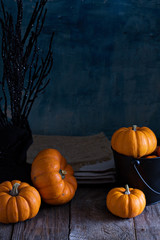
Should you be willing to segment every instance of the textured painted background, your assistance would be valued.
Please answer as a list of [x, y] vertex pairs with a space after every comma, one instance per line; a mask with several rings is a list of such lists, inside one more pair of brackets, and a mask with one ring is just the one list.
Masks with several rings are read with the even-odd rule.
[[[94, 134], [104, 130], [106, 135], [110, 137], [117, 128], [134, 124], [141, 126], [145, 125], [151, 128], [160, 137], [160, 24], [160, 4], [159, 0], [62, 0], [49, 0], [46, 6], [48, 10], [42, 34], [39, 40], [41, 49], [45, 52], [52, 31], [55, 31], [53, 47], [54, 65], [51, 74], [51, 81], [44, 94], [39, 97], [35, 103], [30, 115], [29, 120], [33, 133], [45, 134], [68, 135], [85, 135]], [[24, 0], [24, 16], [23, 25], [25, 28], [36, 1]], [[15, 0], [5, 0], [9, 10], [15, 12]]]

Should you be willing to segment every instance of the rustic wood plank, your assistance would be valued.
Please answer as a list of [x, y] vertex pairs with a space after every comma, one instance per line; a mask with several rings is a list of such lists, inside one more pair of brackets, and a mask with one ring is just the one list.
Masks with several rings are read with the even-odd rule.
[[12, 237], [12, 240], [19, 240], [23, 239], [28, 240], [41, 240], [39, 239], [46, 240], [58, 240], [62, 239], [64, 240], [68, 240], [69, 228], [69, 204], [68, 204], [61, 206], [53, 206], [44, 204], [35, 218], [16, 224], [15, 224]]
[[147, 240], [145, 239], [154, 240], [159, 240], [160, 238], [160, 203], [156, 203], [158, 204], [151, 205], [146, 207], [143, 213], [135, 218], [134, 219], [135, 226], [136, 232], [137, 240]]
[[3, 240], [3, 239], [6, 240], [10, 240], [12, 235], [13, 228], [13, 224], [4, 224], [0, 223], [0, 239]]
[[106, 197], [107, 191], [106, 187], [99, 186], [95, 187], [84, 186], [79, 188], [74, 199], [72, 200], [71, 209], [70, 231], [69, 240], [101, 240], [105, 239], [109, 240], [111, 239], [117, 240], [121, 239], [126, 240], [126, 239], [131, 240], [135, 240], [135, 232], [133, 219], [122, 219], [112, 215], [106, 208]]

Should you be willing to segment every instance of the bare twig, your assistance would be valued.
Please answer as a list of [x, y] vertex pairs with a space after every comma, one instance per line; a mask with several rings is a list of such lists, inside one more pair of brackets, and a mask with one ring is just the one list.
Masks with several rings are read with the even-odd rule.
[[[2, 29], [2, 49], [3, 71], [3, 75], [1, 85], [3, 95], [4, 103], [4, 109], [0, 104], [0, 126], [1, 128], [4, 122], [6, 124], [9, 120], [7, 114], [7, 108], [11, 105], [11, 111], [12, 123], [16, 125], [24, 125], [25, 121], [27, 125], [27, 118], [31, 110], [33, 104], [38, 95], [45, 89], [49, 82], [50, 79], [46, 80], [51, 70], [53, 63], [52, 50], [52, 46], [53, 34], [52, 34], [47, 55], [44, 59], [42, 57], [40, 65], [40, 59], [38, 48], [38, 38], [43, 28], [44, 23], [47, 11], [44, 7], [48, 0], [43, 0], [37, 1], [35, 7], [28, 25], [24, 35], [22, 39], [21, 29], [23, 14], [23, 7], [22, 0], [17, 0], [17, 20], [14, 27], [13, 19], [12, 15], [7, 12], [4, 5], [3, 0], [1, 0], [1, 5], [3, 14], [3, 18], [0, 18], [0, 21]], [[28, 78], [26, 81], [26, 74], [28, 71]]]

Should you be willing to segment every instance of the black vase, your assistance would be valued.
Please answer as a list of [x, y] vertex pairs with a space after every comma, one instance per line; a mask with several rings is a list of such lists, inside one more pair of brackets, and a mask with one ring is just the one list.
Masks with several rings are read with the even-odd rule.
[[31, 171], [31, 164], [27, 163], [27, 151], [29, 147], [33, 142], [32, 134], [29, 125], [26, 127], [20, 127], [12, 125], [0, 129], [0, 183], [4, 181], [18, 180], [26, 182], [31, 183], [30, 173]]

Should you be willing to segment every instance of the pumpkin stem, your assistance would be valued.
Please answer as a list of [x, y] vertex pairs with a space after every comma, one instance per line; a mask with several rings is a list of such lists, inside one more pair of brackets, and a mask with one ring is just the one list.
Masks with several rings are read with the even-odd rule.
[[136, 131], [137, 125], [133, 125], [132, 128], [132, 130]]
[[125, 186], [126, 192], [125, 190], [125, 194], [129, 195], [130, 193], [128, 184], [126, 184]]
[[19, 194], [18, 189], [18, 187], [21, 185], [19, 183], [15, 183], [12, 188], [13, 189], [9, 191], [9, 194], [12, 196], [17, 196]]
[[61, 170], [59, 172], [62, 178], [63, 179], [64, 179], [66, 174], [67, 174], [67, 171], [59, 169]]

